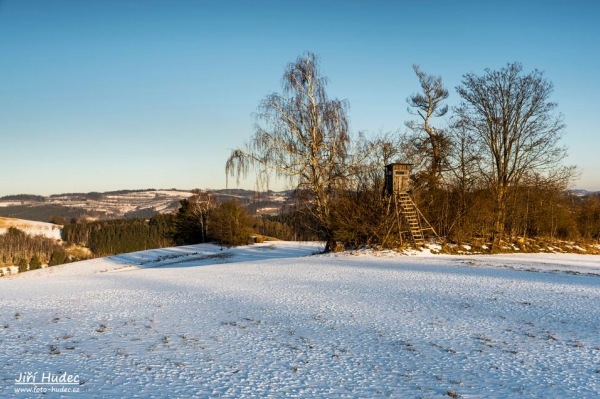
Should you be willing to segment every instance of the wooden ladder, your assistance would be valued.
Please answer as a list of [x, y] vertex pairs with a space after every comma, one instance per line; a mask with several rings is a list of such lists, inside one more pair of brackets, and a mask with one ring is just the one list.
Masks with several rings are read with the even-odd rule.
[[[425, 241], [424, 235], [424, 231], [431, 230], [435, 236], [439, 239], [439, 237], [433, 228], [419, 210], [407, 192], [398, 192], [398, 202], [400, 206], [402, 215], [408, 225], [415, 246], [423, 245]], [[423, 227], [424, 223], [427, 227]]]

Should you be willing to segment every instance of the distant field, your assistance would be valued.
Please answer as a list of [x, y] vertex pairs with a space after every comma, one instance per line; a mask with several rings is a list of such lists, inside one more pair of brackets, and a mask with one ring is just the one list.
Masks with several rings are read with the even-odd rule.
[[0, 216], [5, 217], [24, 219], [36, 221], [47, 222], [53, 216], [61, 216], [68, 219], [85, 215], [96, 217], [101, 217], [105, 213], [91, 212], [87, 212], [82, 209], [73, 208], [52, 204], [42, 204], [37, 206], [23, 205], [15, 205], [0, 207]]
[[13, 227], [23, 231], [31, 235], [43, 235], [49, 238], [61, 239], [61, 230], [62, 226], [36, 221], [0, 217], [0, 234], [4, 233], [11, 227]]
[[130, 191], [103, 193], [81, 193], [63, 194], [37, 198], [30, 200], [26, 198], [20, 199], [8, 198], [0, 199], [0, 216], [47, 222], [54, 216], [61, 216], [67, 219], [84, 216], [96, 219], [107, 219], [137, 217], [146, 218], [160, 212], [167, 212], [177, 209], [181, 199], [189, 197], [192, 193], [185, 191], [149, 191]]
[[[53, 216], [61, 216], [68, 220], [72, 218], [85, 216], [96, 219], [137, 218], [149, 218], [158, 213], [164, 213], [176, 211], [180, 205], [180, 201], [193, 195], [191, 191], [165, 190], [141, 190], [137, 191], [123, 190], [114, 192], [100, 193], [76, 193], [52, 195], [48, 197], [29, 195], [21, 195], [4, 197], [0, 198], [0, 216], [46, 222]], [[241, 204], [248, 205], [250, 210], [259, 214], [270, 213], [278, 213], [281, 207], [289, 193], [283, 192], [258, 193], [247, 190], [215, 190], [211, 192], [218, 201], [222, 202], [235, 199]]]

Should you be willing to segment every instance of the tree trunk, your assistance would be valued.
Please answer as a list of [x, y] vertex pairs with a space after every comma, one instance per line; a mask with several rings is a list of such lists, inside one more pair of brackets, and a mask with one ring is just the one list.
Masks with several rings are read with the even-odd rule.
[[499, 187], [496, 195], [496, 202], [494, 210], [494, 223], [492, 235], [492, 252], [496, 253], [501, 251], [501, 242], [504, 231], [504, 224], [506, 211], [505, 192], [504, 188]]

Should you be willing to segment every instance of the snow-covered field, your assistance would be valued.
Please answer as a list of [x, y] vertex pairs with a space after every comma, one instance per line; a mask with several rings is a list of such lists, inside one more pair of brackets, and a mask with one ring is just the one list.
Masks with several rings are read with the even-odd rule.
[[[340, 398], [600, 398], [600, 256], [562, 254], [482, 256], [401, 255], [388, 252], [306, 256], [319, 249], [317, 244], [274, 242], [229, 250], [207, 245], [149, 251], [76, 263], [0, 278], [0, 397], [118, 397], [251, 398], [255, 397]], [[60, 389], [80, 391], [76, 393], [61, 393]]]

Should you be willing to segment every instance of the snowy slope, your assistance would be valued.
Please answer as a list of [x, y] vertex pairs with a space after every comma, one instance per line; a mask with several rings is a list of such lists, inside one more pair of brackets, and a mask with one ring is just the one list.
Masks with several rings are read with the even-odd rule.
[[[318, 250], [318, 245], [277, 242], [229, 250], [207, 245], [148, 251], [34, 271], [0, 280], [0, 397], [42, 397], [34, 393], [15, 393], [16, 388], [32, 389], [33, 385], [16, 385], [21, 373], [37, 373], [37, 388], [76, 388], [87, 397], [210, 397], [391, 398], [599, 398], [600, 392], [600, 257], [579, 255], [451, 256], [409, 256], [387, 253], [302, 256]], [[77, 376], [77, 385], [39, 385], [42, 372]], [[48, 391], [43, 397], [61, 397], [61, 393]], [[585, 274], [572, 275], [570, 269], [585, 270]]]
[[49, 223], [10, 218], [0, 217], [0, 234], [4, 234], [11, 227], [17, 228], [30, 235], [42, 235], [49, 238], [60, 240], [61, 238], [61, 232], [62, 226]]

